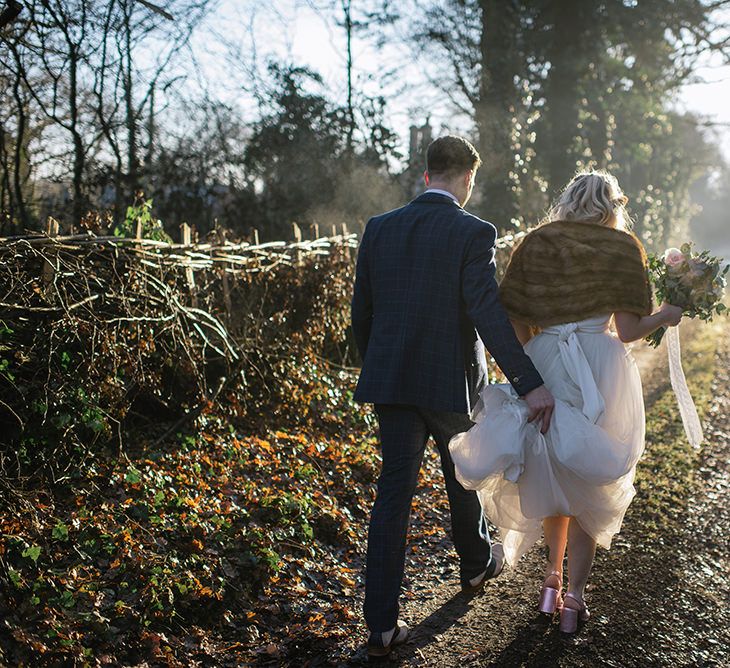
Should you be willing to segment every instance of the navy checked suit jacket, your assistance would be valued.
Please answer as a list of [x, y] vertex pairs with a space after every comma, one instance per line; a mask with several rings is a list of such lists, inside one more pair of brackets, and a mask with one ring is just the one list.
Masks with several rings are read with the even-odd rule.
[[469, 413], [485, 381], [486, 371], [481, 340], [518, 393], [523, 395], [542, 384], [542, 379], [516, 337], [507, 315], [498, 300], [498, 287], [495, 277], [495, 227], [467, 212], [448, 196], [426, 192], [405, 206], [370, 219], [363, 234], [358, 254], [352, 309], [352, 327], [363, 362], [355, 397], [358, 402], [414, 405], [432, 410]]

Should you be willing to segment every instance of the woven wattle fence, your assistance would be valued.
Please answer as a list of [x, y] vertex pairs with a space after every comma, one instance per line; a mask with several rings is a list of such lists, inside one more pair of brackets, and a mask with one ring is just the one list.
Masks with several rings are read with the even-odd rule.
[[[0, 238], [0, 470], [14, 476], [50, 468], [57, 477], [104, 443], [126, 444], [130, 428], [142, 425], [148, 435], [162, 440], [222, 400], [229, 414], [249, 424], [266, 418], [273, 419], [291, 397], [304, 397], [318, 359], [320, 369], [333, 362], [342, 366], [350, 354], [345, 340], [357, 237], [344, 230], [331, 236], [303, 239], [295, 227], [295, 240], [260, 243], [227, 241], [221, 232], [201, 243], [190, 242], [190, 229], [183, 227], [182, 243], [166, 243], [148, 239], [87, 235], [57, 236], [51, 228], [47, 234]], [[307, 405], [292, 412], [298, 420], [307, 418]]]
[[[52, 225], [46, 233], [0, 239], [0, 474], [23, 475], [50, 468], [57, 477], [103, 444], [125, 445], [141, 427], [146, 435], [162, 441], [215, 406], [238, 421], [253, 425], [266, 421], [320, 423], [335, 410], [332, 402], [344, 402], [347, 383], [357, 359], [348, 334], [350, 302], [358, 237], [343, 226], [330, 236], [305, 239], [295, 225], [293, 241], [229, 241], [218, 231], [202, 242], [191, 242], [191, 229], [183, 226], [181, 243], [88, 234], [58, 236]], [[497, 252], [504, 257], [516, 237], [499, 239]]]

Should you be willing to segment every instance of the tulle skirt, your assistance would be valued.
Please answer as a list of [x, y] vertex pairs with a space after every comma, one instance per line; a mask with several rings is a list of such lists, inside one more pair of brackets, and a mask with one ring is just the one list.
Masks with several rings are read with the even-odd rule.
[[500, 531], [508, 563], [513, 564], [540, 538], [542, 518], [558, 515], [575, 517], [583, 529], [605, 548], [610, 547], [612, 536], [619, 531], [625, 513], [635, 493], [633, 482], [636, 464], [644, 448], [645, 424], [641, 381], [635, 361], [622, 343], [607, 331], [608, 316], [546, 328], [524, 347], [557, 401], [548, 433], [542, 435], [535, 423], [527, 423], [527, 407], [509, 385], [492, 385], [484, 389], [472, 415], [475, 425], [467, 432], [455, 436], [450, 444], [458, 479], [467, 489], [477, 489], [485, 514]]

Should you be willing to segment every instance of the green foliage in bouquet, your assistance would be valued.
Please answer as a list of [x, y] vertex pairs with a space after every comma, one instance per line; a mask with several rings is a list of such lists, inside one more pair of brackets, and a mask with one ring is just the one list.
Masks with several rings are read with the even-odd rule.
[[[650, 279], [658, 302], [666, 302], [682, 307], [684, 316], [709, 321], [716, 315], [722, 314], [728, 309], [722, 300], [727, 282], [726, 278], [730, 265], [723, 266], [720, 258], [710, 255], [709, 251], [693, 252], [692, 243], [684, 243], [680, 249], [671, 248], [661, 255], [650, 255], [648, 259]], [[645, 338], [654, 347], [659, 345], [667, 328], [662, 327]]]

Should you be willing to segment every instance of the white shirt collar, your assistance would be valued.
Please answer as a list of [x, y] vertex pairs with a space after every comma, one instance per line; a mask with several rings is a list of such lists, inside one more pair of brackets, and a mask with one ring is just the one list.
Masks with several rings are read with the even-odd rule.
[[427, 188], [423, 194], [430, 193], [438, 194], [450, 197], [453, 201], [460, 205], [457, 197], [450, 192], [445, 190], [433, 188]]

